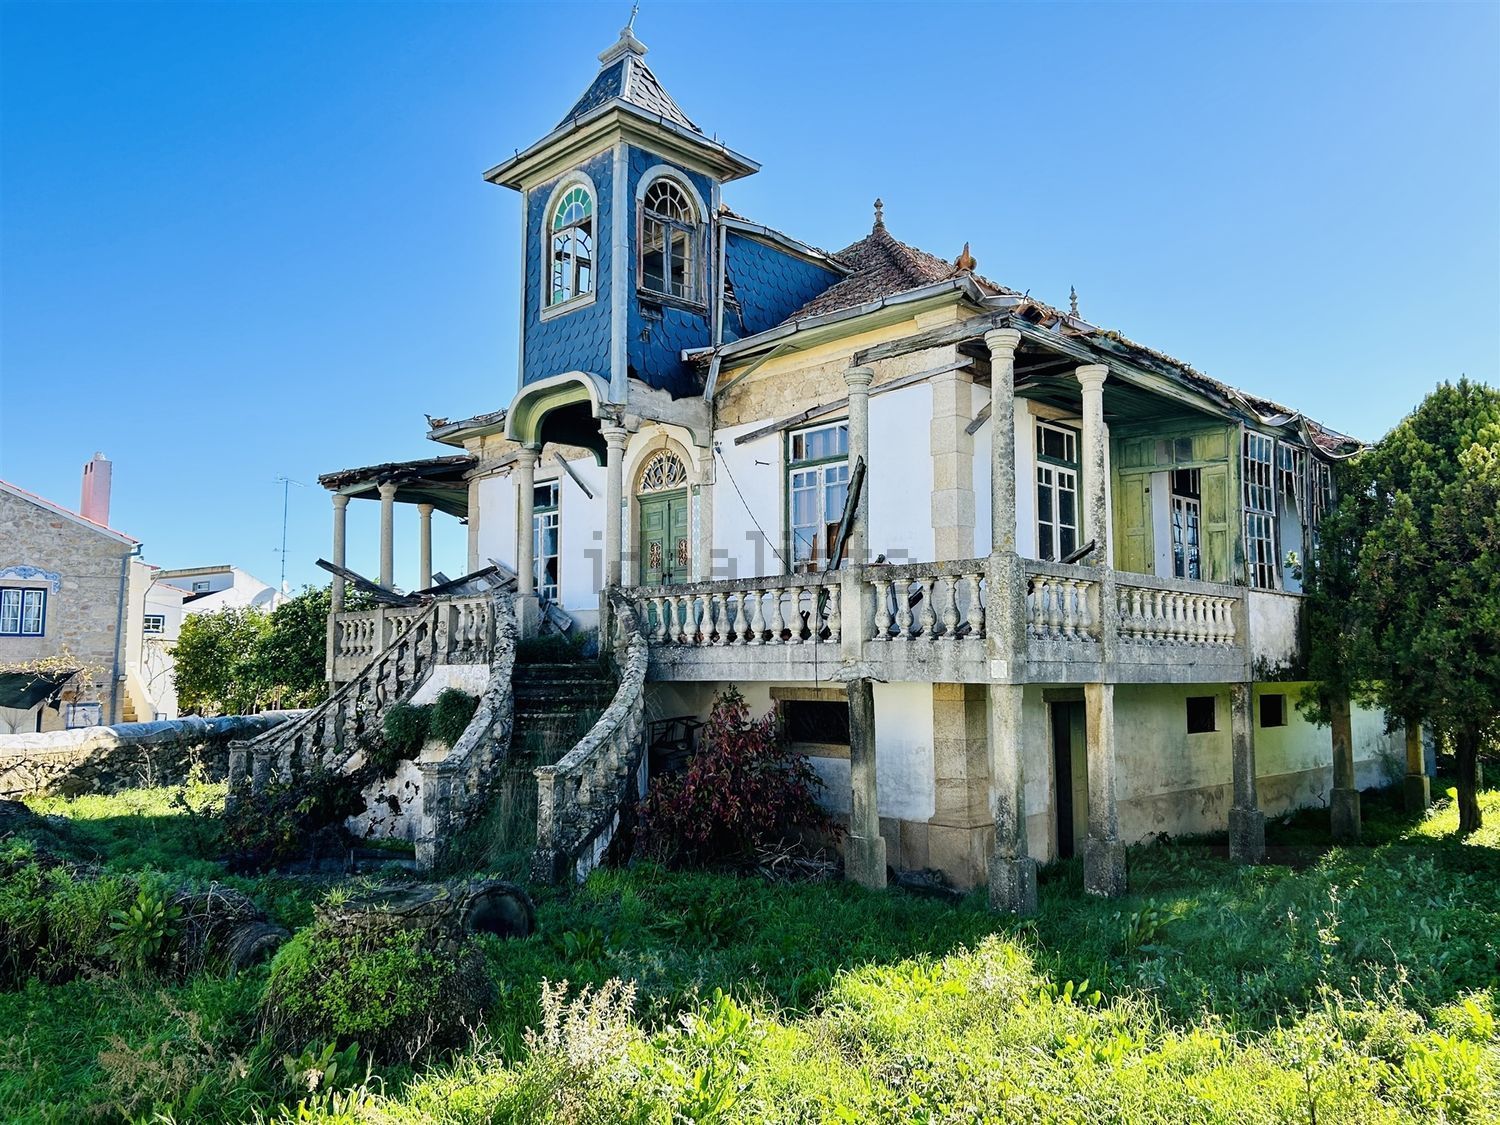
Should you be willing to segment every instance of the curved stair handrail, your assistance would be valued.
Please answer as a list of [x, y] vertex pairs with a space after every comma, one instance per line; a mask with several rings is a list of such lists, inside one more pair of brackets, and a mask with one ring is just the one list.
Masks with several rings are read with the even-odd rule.
[[305, 772], [317, 766], [341, 771], [358, 750], [360, 736], [376, 722], [386, 707], [412, 691], [435, 661], [439, 650], [438, 625], [443, 603], [438, 602], [414, 618], [349, 681], [322, 703], [293, 721], [246, 741], [230, 743], [228, 789], [231, 802], [243, 794], [249, 760], [250, 792], [261, 793], [269, 782], [273, 758], [280, 781], [291, 782], [298, 757]]
[[636, 610], [617, 588], [611, 588], [607, 595], [624, 649], [615, 697], [591, 729], [558, 762], [534, 770], [538, 782], [537, 845], [532, 858], [532, 878], [555, 884], [570, 875], [579, 882], [598, 864], [618, 828], [621, 813], [639, 773], [644, 744], [645, 685], [649, 656], [648, 642]]
[[512, 682], [518, 633], [511, 594], [496, 590], [492, 597], [493, 645], [488, 682], [472, 719], [455, 745], [442, 760], [417, 762], [422, 775], [422, 823], [416, 843], [417, 866], [427, 871], [442, 863], [457, 834], [462, 831], [476, 814], [498, 778], [497, 764], [510, 752], [514, 722], [514, 699]]

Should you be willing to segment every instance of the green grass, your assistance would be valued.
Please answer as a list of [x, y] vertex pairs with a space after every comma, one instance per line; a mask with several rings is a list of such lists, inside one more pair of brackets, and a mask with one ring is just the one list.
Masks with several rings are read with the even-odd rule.
[[[599, 872], [581, 889], [541, 897], [541, 932], [524, 942], [484, 942], [500, 998], [474, 1043], [454, 1057], [380, 1070], [341, 1107], [316, 1098], [308, 1119], [390, 1121], [1318, 1121], [1500, 1121], [1500, 790], [1481, 796], [1487, 828], [1459, 842], [1451, 801], [1416, 819], [1368, 797], [1363, 846], [1328, 848], [1325, 813], [1270, 826], [1272, 852], [1293, 849], [1296, 866], [1234, 867], [1203, 842], [1131, 850], [1129, 896], [1105, 901], [1084, 896], [1076, 863], [1045, 870], [1037, 917], [1020, 922], [989, 914], [978, 894], [955, 906], [891, 891], [871, 893], [844, 883], [790, 886], [649, 868]], [[265, 969], [234, 978], [148, 984], [96, 979], [0, 995], [0, 1120], [108, 1120], [160, 1110], [179, 1120], [245, 1120], [295, 1099], [255, 1020]], [[154, 866], [202, 877], [200, 839], [168, 792], [34, 804], [70, 817], [112, 869]], [[288, 925], [304, 927], [326, 886], [273, 877], [244, 884]], [[567, 993], [545, 992], [542, 982], [567, 980]]]

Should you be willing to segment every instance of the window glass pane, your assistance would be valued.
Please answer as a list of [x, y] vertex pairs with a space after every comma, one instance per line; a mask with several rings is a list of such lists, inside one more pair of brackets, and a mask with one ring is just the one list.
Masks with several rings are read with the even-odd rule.
[[641, 283], [644, 288], [657, 292], [664, 292], [666, 267], [665, 250], [665, 230], [660, 223], [648, 218], [643, 225], [642, 278]]
[[671, 294], [689, 300], [694, 296], [692, 250], [692, 232], [674, 227], [670, 232], [670, 240]]
[[26, 590], [23, 594], [23, 605], [21, 631], [24, 635], [38, 635], [42, 633], [45, 599], [45, 593], [41, 590]]
[[13, 634], [19, 633], [21, 612], [21, 591], [17, 589], [0, 590], [0, 633]]

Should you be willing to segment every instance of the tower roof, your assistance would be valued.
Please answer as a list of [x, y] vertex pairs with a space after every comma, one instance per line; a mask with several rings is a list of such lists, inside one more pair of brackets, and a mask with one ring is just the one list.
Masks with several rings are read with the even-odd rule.
[[621, 31], [619, 40], [599, 56], [601, 68], [591, 84], [559, 122], [559, 127], [611, 101], [623, 102], [697, 133], [703, 132], [682, 110], [667, 92], [644, 60], [647, 49], [628, 26]]

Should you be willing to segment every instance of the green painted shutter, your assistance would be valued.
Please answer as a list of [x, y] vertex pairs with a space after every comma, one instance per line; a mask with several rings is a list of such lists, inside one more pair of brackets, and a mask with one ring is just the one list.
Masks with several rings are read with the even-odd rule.
[[1114, 489], [1117, 555], [1114, 563], [1117, 569], [1135, 573], [1149, 574], [1154, 571], [1154, 552], [1149, 484], [1150, 474], [1133, 473], [1116, 478]]
[[1237, 512], [1237, 506], [1232, 503], [1230, 466], [1226, 463], [1205, 466], [1201, 469], [1200, 480], [1203, 528], [1203, 547], [1204, 579], [1227, 584], [1234, 581], [1233, 544], [1234, 540], [1231, 513]]

